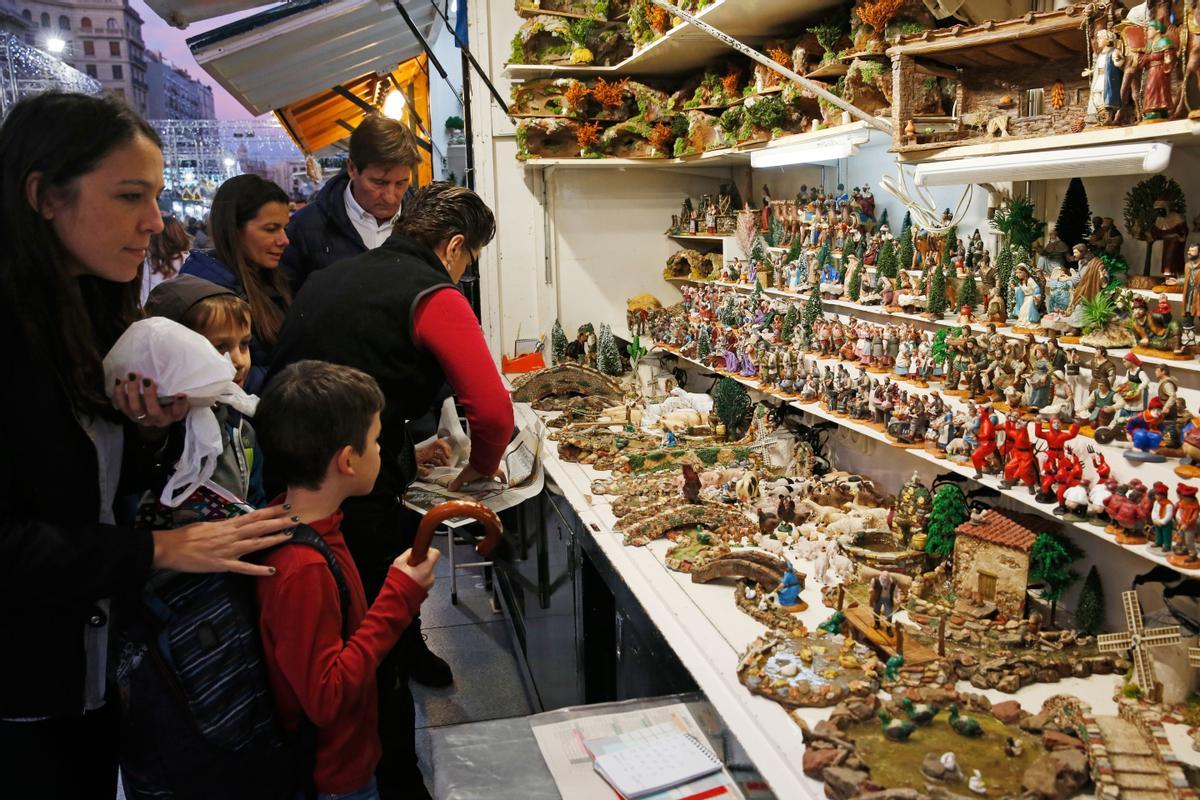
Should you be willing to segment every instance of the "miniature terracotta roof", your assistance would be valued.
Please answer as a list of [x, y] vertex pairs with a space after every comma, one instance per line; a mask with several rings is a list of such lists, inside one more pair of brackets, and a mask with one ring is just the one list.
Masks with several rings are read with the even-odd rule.
[[1018, 18], [1002, 21], [990, 20], [974, 26], [959, 25], [899, 36], [896, 45], [887, 51], [889, 56], [906, 55], [923, 55], [958, 66], [998, 67], [1008, 64], [1035, 63], [1077, 57], [1082, 61], [1086, 60], [1084, 29], [1087, 7], [1078, 4], [1046, 12], [1030, 12]]
[[995, 544], [1027, 552], [1032, 548], [1036, 535], [1019, 522], [994, 510], [986, 511], [979, 525], [970, 521], [962, 524], [955, 529], [956, 535], [972, 537]]

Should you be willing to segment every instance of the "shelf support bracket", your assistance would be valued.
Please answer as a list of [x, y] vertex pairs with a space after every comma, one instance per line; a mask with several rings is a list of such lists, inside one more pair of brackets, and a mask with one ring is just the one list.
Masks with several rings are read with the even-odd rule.
[[651, 0], [651, 2], [728, 46], [797, 84], [862, 121], [889, 135], [893, 135], [893, 128], [890, 122], [870, 114], [830, 92], [817, 82], [804, 77], [792, 70], [778, 63], [754, 49], [665, 0]]

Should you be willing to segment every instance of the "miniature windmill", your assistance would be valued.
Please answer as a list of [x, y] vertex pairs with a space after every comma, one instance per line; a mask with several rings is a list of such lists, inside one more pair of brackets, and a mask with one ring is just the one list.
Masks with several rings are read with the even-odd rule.
[[[1158, 698], [1158, 687], [1149, 653], [1149, 649], [1181, 642], [1180, 627], [1168, 626], [1144, 631], [1142, 615], [1136, 592], [1127, 590], [1122, 596], [1128, 630], [1123, 633], [1097, 635], [1097, 644], [1099, 652], [1130, 650], [1133, 658], [1135, 680], [1146, 698], [1155, 702]], [[1189, 659], [1193, 658], [1191, 650], [1198, 652], [1194, 664], [1200, 663], [1200, 648], [1192, 648], [1189, 652]]]

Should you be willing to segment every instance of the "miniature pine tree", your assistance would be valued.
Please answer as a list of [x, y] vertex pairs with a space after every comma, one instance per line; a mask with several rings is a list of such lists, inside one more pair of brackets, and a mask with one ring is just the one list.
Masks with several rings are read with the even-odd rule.
[[897, 260], [896, 251], [890, 239], [883, 242], [880, 248], [877, 261], [877, 271], [879, 276], [885, 276], [894, 280], [897, 277], [899, 268]]
[[1105, 613], [1103, 588], [1096, 566], [1093, 565], [1086, 576], [1079, 595], [1075, 617], [1075, 627], [1081, 633], [1092, 635], [1098, 632], [1103, 626]]
[[980, 295], [979, 288], [973, 272], [968, 271], [967, 275], [962, 282], [958, 297], [958, 302], [960, 306], [967, 306], [973, 309], [980, 304], [981, 300]]
[[910, 238], [911, 236], [911, 230], [912, 222], [911, 211], [906, 210], [905, 215], [902, 221], [901, 230], [901, 235], [906, 230], [910, 232]]
[[882, 212], [882, 213], [878, 220], [878, 226], [889, 225], [888, 211], [885, 207]]
[[791, 342], [799, 317], [798, 306], [794, 303], [789, 303], [788, 308], [781, 326], [780, 340], [784, 342]]
[[797, 261], [801, 256], [803, 252], [804, 238], [800, 236], [795, 236], [791, 245], [785, 257], [785, 263], [791, 263]]
[[1069, 587], [1080, 577], [1078, 573], [1070, 569], [1069, 565], [1083, 554], [1070, 539], [1060, 535], [1044, 532], [1037, 535], [1031, 551], [1029, 576], [1032, 581], [1044, 584], [1041, 594], [1042, 598], [1051, 603], [1049, 624], [1053, 626], [1058, 602], [1064, 595]]
[[813, 332], [816, 321], [823, 317], [823, 309], [819, 289], [813, 288], [809, 291], [809, 296], [805, 305], [801, 322], [803, 339], [806, 347], [813, 343]]
[[951, 225], [943, 236], [942, 249], [940, 256], [941, 264], [945, 267], [949, 267], [957, 247], [957, 226]]
[[766, 243], [771, 246], [778, 246], [783, 234], [782, 225], [778, 215], [772, 214], [769, 221], [769, 225], [766, 234]]
[[1010, 289], [1013, 273], [1014, 264], [1012, 250], [1004, 243], [999, 246], [996, 258], [996, 265], [997, 285], [1004, 294], [1006, 312], [1011, 315], [1010, 303], [1012, 299]]
[[730, 293], [726, 298], [718, 315], [720, 320], [725, 326], [730, 327], [736, 326], [738, 322], [735, 307], [734, 296]]
[[1085, 188], [1081, 179], [1076, 177], [1071, 180], [1063, 199], [1056, 225], [1056, 232], [1060, 239], [1070, 248], [1083, 242], [1091, 232], [1091, 213]]
[[563, 329], [559, 320], [557, 318], [552, 328], [551, 339], [551, 350], [554, 364], [560, 364], [565, 362], [568, 343]]
[[939, 560], [950, 556], [953, 552], [956, 528], [968, 519], [966, 499], [961, 489], [953, 483], [945, 483], [938, 488], [933, 498], [927, 530], [928, 534], [925, 547], [927, 554]]
[[947, 304], [946, 291], [946, 277], [943, 265], [940, 262], [932, 268], [930, 284], [927, 300], [927, 310], [930, 315], [936, 318], [944, 314]]
[[763, 292], [763, 285], [761, 281], [756, 281], [752, 290], [751, 295], [757, 308]]
[[723, 377], [717, 381], [712, 391], [714, 410], [718, 418], [725, 424], [728, 437], [733, 438], [735, 430], [739, 428], [745, 418], [749, 415], [752, 405], [748, 392], [742, 384], [731, 378]]
[[914, 249], [911, 225], [906, 225], [902, 231], [899, 240], [896, 256], [900, 269], [907, 269], [911, 268], [914, 255]]
[[831, 257], [831, 251], [829, 243], [827, 241], [819, 251], [817, 257], [817, 266], [819, 270], [823, 270], [825, 266], [829, 261]]
[[858, 302], [861, 292], [861, 275], [863, 268], [860, 263], [853, 268], [849, 277], [847, 287], [847, 293], [851, 301]]
[[600, 326], [597, 338], [597, 368], [602, 372], [609, 375], [618, 375], [622, 374], [621, 358], [609, 325], [605, 323]]
[[864, 265], [867, 246], [867, 240], [865, 236], [859, 239], [858, 248], [854, 251], [860, 265]]

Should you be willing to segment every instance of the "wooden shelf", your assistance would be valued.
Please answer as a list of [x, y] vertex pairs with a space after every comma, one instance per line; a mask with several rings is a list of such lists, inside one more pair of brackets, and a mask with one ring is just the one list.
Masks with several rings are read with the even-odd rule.
[[[941, 328], [962, 327], [951, 318], [932, 320], [920, 314], [888, 311], [881, 305], [870, 306], [837, 299], [822, 299], [822, 306], [827, 309], [845, 311], [855, 318], [861, 318], [865, 315], [882, 322], [897, 319], [918, 324], [924, 329], [936, 331]], [[1200, 359], [1177, 360], [1139, 353], [1138, 358], [1147, 365], [1164, 364], [1171, 367], [1172, 374], [1181, 379], [1180, 384], [1189, 388], [1200, 388]], [[803, 303], [807, 298], [807, 293], [796, 293], [770, 288], [763, 290], [763, 294], [795, 302]], [[752, 287], [744, 285], [719, 281], [692, 281], [696, 284], [711, 284], [748, 293], [752, 291]], [[1095, 353], [1096, 348], [1087, 345], [1059, 342], [1064, 350], [1076, 349], [1089, 354]], [[999, 328], [998, 333], [1008, 338], [1024, 340], [1025, 335], [1012, 332], [1010, 328]], [[1131, 348], [1109, 348], [1109, 355], [1118, 360]], [[987, 330], [987, 323], [975, 323], [970, 326], [973, 331], [982, 332]], [[1181, 295], [1165, 295], [1170, 302], [1181, 303]], [[1140, 291], [1136, 293], [1156, 298], [1162, 296], [1149, 291]], [[1042, 335], [1034, 337], [1039, 342], [1045, 342], [1049, 337]], [[1184, 380], [1185, 374], [1196, 376], [1189, 382]]]
[[[767, 142], [751, 143], [735, 147], [710, 150], [700, 154], [676, 158], [644, 158], [638, 159], [616, 158], [544, 158], [530, 157], [521, 162], [526, 168], [561, 167], [600, 169], [704, 167], [733, 166], [749, 167], [751, 152], [818, 143], [826, 143], [846, 135], [871, 130], [871, 126], [862, 120], [852, 123], [784, 136]], [[877, 131], [871, 135], [882, 139], [885, 135]]]
[[[732, 50], [723, 43], [684, 22], [639, 49], [623, 61], [613, 66], [595, 66], [524, 64], [509, 64], [505, 66], [505, 75], [511, 80], [529, 80], [541, 78], [634, 76], [653, 77], [683, 73], [701, 68]], [[808, 20], [816, 21], [821, 13], [837, 5], [837, 0], [718, 0], [694, 16], [744, 43], [756, 43], [786, 32], [789, 25]]]
[[719, 245], [723, 244], [724, 240], [733, 239], [733, 235], [683, 234], [667, 234], [668, 238], [683, 241], [693, 241], [706, 242]]
[[1001, 155], [1153, 141], [1169, 142], [1181, 146], [1200, 145], [1200, 120], [1183, 119], [1154, 124], [1092, 129], [1077, 133], [1021, 139], [1012, 138], [998, 139], [992, 142], [969, 144], [897, 154], [902, 163], [936, 162], [971, 157]]
[[[1165, 557], [1151, 551], [1148, 545], [1121, 545], [1104, 532], [1103, 526], [1090, 523], [1072, 523], [1052, 514], [1053, 504], [1038, 504], [1025, 488], [1006, 489], [1001, 487], [999, 476], [988, 475], [981, 479], [975, 479], [973, 466], [956, 463], [933, 454], [923, 448], [908, 448], [894, 447], [895, 443], [881, 431], [844, 416], [835, 415], [823, 409], [818, 402], [807, 403], [781, 396], [763, 387], [755, 380], [718, 371], [684, 356], [675, 349], [659, 344], [655, 346], [698, 367], [732, 378], [759, 393], [785, 402], [792, 407], [889, 445], [897, 452], [903, 452], [936, 465], [940, 469], [955, 472], [980, 484], [997, 490], [1002, 495], [1023, 508], [1055, 521], [1068, 528], [1130, 551], [1147, 561], [1170, 568], [1182, 574], [1200, 577], [1200, 570], [1188, 570], [1170, 564]], [[1123, 459], [1119, 448], [1088, 442], [1096, 449], [1103, 452], [1114, 470]], [[939, 389], [924, 389], [905, 382], [904, 390], [926, 395]], [[957, 410], [963, 406], [963, 401], [955, 397], [942, 395], [943, 400]], [[839, 363], [837, 359], [825, 359], [806, 354], [804, 358], [814, 360], [820, 365]]]

